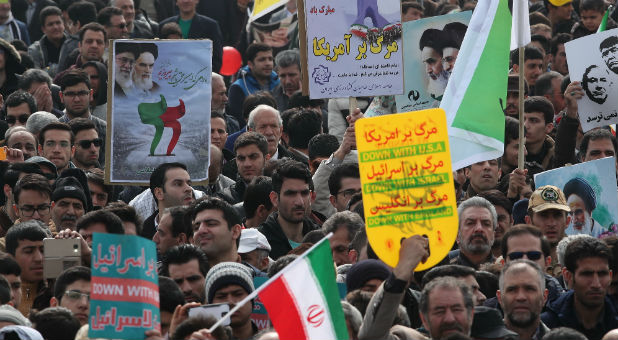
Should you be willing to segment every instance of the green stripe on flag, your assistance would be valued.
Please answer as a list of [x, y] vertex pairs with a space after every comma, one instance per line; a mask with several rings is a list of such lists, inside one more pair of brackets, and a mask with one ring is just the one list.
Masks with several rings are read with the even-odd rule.
[[344, 314], [341, 306], [336, 279], [336, 275], [329, 241], [325, 241], [315, 248], [311, 253], [307, 255], [307, 259], [320, 286], [321, 291], [326, 302], [337, 339], [342, 340], [349, 338]]
[[610, 11], [613, 7], [611, 6], [609, 6], [604, 15], [597, 31], [597, 33], [605, 31], [607, 28], [607, 22], [609, 17]]

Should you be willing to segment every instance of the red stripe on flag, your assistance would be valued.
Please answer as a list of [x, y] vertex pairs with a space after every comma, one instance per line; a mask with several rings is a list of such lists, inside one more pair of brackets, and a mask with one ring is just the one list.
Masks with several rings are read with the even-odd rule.
[[258, 294], [260, 299], [266, 308], [269, 316], [278, 334], [280, 339], [308, 339], [305, 329], [301, 314], [282, 276], [281, 276]]
[[145, 280], [133, 279], [109, 278], [97, 276], [93, 276], [91, 283], [91, 299], [95, 300], [116, 301], [136, 302], [149, 303], [159, 308], [159, 296], [158, 285]]

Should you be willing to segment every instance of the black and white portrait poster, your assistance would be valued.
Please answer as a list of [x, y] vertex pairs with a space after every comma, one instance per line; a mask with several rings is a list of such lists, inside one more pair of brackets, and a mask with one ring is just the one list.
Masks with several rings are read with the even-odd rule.
[[584, 97], [578, 101], [578, 108], [581, 125], [584, 132], [597, 127], [618, 123], [618, 29], [613, 29], [576, 39], [565, 44], [565, 50], [567, 58], [571, 81], [580, 81], [585, 93]]

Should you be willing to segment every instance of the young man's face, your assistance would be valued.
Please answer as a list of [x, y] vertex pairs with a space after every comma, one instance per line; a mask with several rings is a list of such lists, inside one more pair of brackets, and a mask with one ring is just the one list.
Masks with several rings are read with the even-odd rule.
[[273, 56], [272, 51], [262, 51], [258, 52], [253, 61], [248, 61], [248, 64], [254, 77], [261, 79], [268, 79], [271, 75], [273, 68]]
[[543, 59], [529, 59], [524, 62], [524, 74], [525, 78], [529, 85], [534, 86], [538, 78], [543, 72]]
[[165, 173], [165, 181], [162, 188], [155, 188], [155, 194], [159, 203], [163, 205], [166, 208], [190, 204], [194, 200], [190, 177], [187, 171], [181, 168], [170, 168]]
[[571, 19], [571, 14], [573, 10], [573, 7], [572, 2], [570, 2], [566, 4], [558, 7], [552, 6], [550, 7], [553, 7], [556, 14], [556, 18], [560, 21], [565, 21]]
[[[97, 131], [93, 129], [79, 131], [75, 136], [75, 151], [73, 154], [73, 159], [76, 163], [76, 165], [89, 169], [97, 166], [99, 157], [100, 149], [103, 141], [99, 139]], [[89, 145], [84, 148], [88, 143]]]
[[104, 207], [107, 205], [109, 199], [108, 194], [104, 189], [103, 187], [89, 180], [88, 183], [89, 190], [91, 194], [91, 198], [92, 200], [93, 206]]
[[184, 264], [170, 264], [168, 269], [171, 279], [174, 280], [183, 292], [185, 297], [186, 302], [194, 302], [205, 303], [205, 279], [204, 275], [200, 271], [198, 259], [192, 259]]
[[78, 280], [66, 286], [66, 291], [70, 293], [64, 293], [60, 301], [59, 306], [69, 309], [80, 322], [81, 325], [88, 324], [89, 312], [89, 297], [87, 297], [83, 294], [90, 294], [90, 281]]
[[27, 283], [35, 283], [43, 280], [43, 260], [44, 254], [43, 241], [33, 241], [25, 239], [18, 241], [18, 245], [15, 252], [14, 258], [21, 268], [21, 279]]
[[524, 112], [524, 124], [526, 132], [526, 145], [532, 145], [536, 144], [541, 143], [545, 140], [547, 134], [552, 130], [553, 126], [553, 122], [546, 123], [543, 112]]
[[598, 257], [587, 257], [576, 261], [576, 269], [574, 273], [564, 270], [565, 278], [572, 283], [572, 288], [575, 293], [575, 298], [580, 303], [587, 307], [592, 308], [603, 306], [605, 301], [605, 297], [612, 279], [612, 271], [609, 269], [608, 260]]
[[18, 308], [21, 302], [22, 295], [21, 288], [21, 280], [20, 276], [13, 274], [3, 274], [3, 275], [7, 280], [10, 286], [11, 290], [12, 299], [11, 302], [12, 302], [14, 307]]
[[250, 144], [243, 147], [239, 147], [236, 151], [236, 160], [238, 171], [242, 179], [247, 183], [248, 183], [256, 176], [262, 175], [266, 159], [258, 147], [254, 144]]
[[466, 176], [469, 180], [472, 187], [476, 192], [480, 192], [493, 189], [497, 186], [501, 172], [496, 159], [475, 163], [465, 170]]
[[585, 28], [589, 31], [596, 32], [600, 24], [603, 17], [603, 13], [598, 11], [590, 10], [580, 10], [580, 17]]
[[539, 228], [552, 246], [556, 246], [561, 239], [565, 236], [566, 220], [566, 212], [558, 209], [547, 209], [540, 212], [533, 213], [532, 217], [530, 219], [531, 224]]
[[223, 211], [216, 209], [206, 209], [198, 212], [193, 222], [194, 244], [202, 249], [207, 256], [219, 256], [229, 252], [236, 246], [236, 241], [240, 236], [240, 225], [229, 226], [227, 221], [224, 216]]
[[[546, 267], [550, 263], [543, 254], [541, 240], [537, 237], [531, 234], [520, 234], [518, 235], [514, 235], [510, 237], [507, 242], [507, 257], [504, 259], [507, 263], [511, 261], [510, 256], [519, 255], [519, 253], [523, 253], [523, 256], [513, 260], [522, 259], [527, 259], [537, 263], [544, 271]], [[535, 252], [540, 253], [540, 257], [537, 259], [532, 259], [526, 254], [530, 252]]]
[[157, 227], [157, 231], [153, 237], [153, 242], [155, 242], [158, 253], [162, 255], [168, 250], [174, 246], [178, 245], [178, 238], [173, 236], [172, 217], [169, 213], [164, 213], [161, 217], [160, 221]]
[[345, 211], [350, 200], [354, 194], [361, 192], [361, 185], [360, 178], [345, 177], [341, 179], [341, 186], [339, 192], [332, 196], [331, 203], [336, 209], [338, 211]]
[[19, 195], [17, 202], [20, 202], [15, 205], [15, 211], [21, 222], [25, 222], [33, 219], [41, 221], [46, 225], [49, 223], [51, 216], [50, 212], [51, 202], [50, 197], [36, 190], [22, 190]]
[[312, 193], [309, 188], [309, 184], [304, 181], [304, 180], [292, 178], [284, 178], [280, 192], [277, 199], [273, 201], [273, 197], [271, 194], [271, 202], [278, 207], [279, 216], [290, 223], [298, 223], [302, 222], [311, 205]]
[[8, 107], [7, 105], [6, 110], [7, 122], [9, 121], [12, 123], [8, 123], [9, 127], [20, 126], [25, 126], [25, 121], [23, 124], [20, 120], [20, 118], [23, 120], [22, 116], [28, 118], [32, 113], [29, 106], [27, 102], [24, 102], [16, 106]]
[[558, 46], [556, 55], [553, 56], [553, 60], [551, 68], [553, 70], [558, 72], [564, 76], [568, 74], [569, 74], [569, 72], [566, 58], [566, 54], [564, 46], [564, 44], [559, 44]]
[[55, 41], [63, 39], [65, 28], [61, 16], [57, 15], [50, 15], [45, 18], [45, 22], [42, 26], [42, 31], [51, 41]]
[[[504, 154], [502, 158], [502, 162], [509, 167], [513, 168], [517, 167], [518, 163], [519, 143], [519, 139], [514, 139], [509, 142], [505, 147]], [[524, 146], [524, 157], [527, 153], [526, 149]]]
[[90, 225], [85, 228], [79, 230], [79, 234], [85, 239], [88, 245], [88, 246], [92, 248], [93, 234], [96, 233], [107, 233], [107, 229], [103, 223], [95, 223]]
[[519, 96], [518, 92], [509, 91], [507, 94], [507, 97], [506, 101], [507, 105], [505, 109], [505, 113], [506, 115], [517, 119], [518, 117], [519, 100]]
[[584, 156], [583, 160], [586, 161], [594, 160], [606, 157], [610, 157], [615, 155], [614, 145], [610, 139], [606, 138], [600, 138], [602, 139], [589, 140], [588, 147]]

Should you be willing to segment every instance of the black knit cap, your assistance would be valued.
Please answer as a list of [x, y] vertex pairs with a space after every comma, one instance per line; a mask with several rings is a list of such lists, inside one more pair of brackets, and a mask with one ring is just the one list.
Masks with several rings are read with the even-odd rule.
[[368, 280], [375, 279], [386, 280], [390, 274], [390, 269], [381, 261], [373, 259], [368, 259], [355, 263], [349, 270], [346, 277], [346, 284], [348, 292], [361, 288]]

